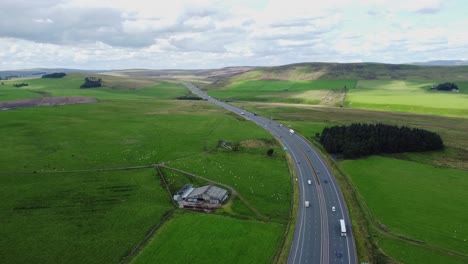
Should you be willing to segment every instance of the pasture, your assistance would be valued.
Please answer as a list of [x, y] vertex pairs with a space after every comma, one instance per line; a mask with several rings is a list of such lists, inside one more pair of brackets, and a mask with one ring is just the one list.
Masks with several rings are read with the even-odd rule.
[[466, 82], [460, 82], [460, 92], [435, 91], [431, 91], [430, 86], [439, 84], [436, 82], [425, 82], [386, 80], [359, 80], [355, 89], [350, 90], [347, 95], [346, 104], [347, 107], [389, 111], [406, 112], [447, 116], [457, 116], [464, 117], [468, 116], [468, 99]]
[[280, 238], [285, 230], [281, 224], [255, 221], [251, 220], [242, 220], [229, 217], [190, 212], [177, 212], [162, 228], [157, 231], [149, 243], [131, 263], [230, 263], [272, 263], [275, 254], [280, 244]]
[[[2, 195], [1, 208], [1, 256], [10, 263], [25, 262], [71, 262], [102, 263], [117, 262], [135, 246], [172, 206], [169, 195], [163, 187], [154, 169], [104, 172], [57, 173], [63, 171], [136, 166], [165, 162], [169, 165], [232, 185], [254, 205], [260, 207], [281, 194], [279, 210], [275, 212], [271, 206], [261, 211], [273, 221], [269, 224], [244, 219], [255, 218], [238, 199], [225, 211], [219, 212], [225, 216], [209, 220], [211, 225], [223, 229], [227, 216], [236, 217], [237, 230], [244, 228], [257, 229], [257, 226], [268, 226], [258, 234], [268, 233], [267, 240], [262, 239], [263, 247], [269, 249], [259, 258], [271, 260], [275, 254], [288, 219], [290, 192], [289, 172], [284, 157], [275, 143], [268, 147], [275, 148], [275, 158], [266, 158], [266, 146], [243, 147], [237, 152], [216, 149], [219, 139], [236, 142], [272, 140], [271, 136], [262, 129], [204, 101], [170, 100], [176, 96], [185, 94], [186, 89], [176, 84], [160, 83], [146, 88], [130, 89], [101, 88], [78, 89], [80, 82], [70, 79], [34, 79], [28, 87], [55, 95], [80, 95], [100, 98], [100, 102], [94, 104], [68, 105], [57, 107], [39, 107], [0, 111], [2, 146], [0, 150], [0, 166], [2, 171], [13, 172], [0, 174]], [[255, 245], [249, 237], [233, 240], [231, 251], [238, 252]], [[235, 186], [233, 176], [241, 177], [243, 183]], [[230, 255], [226, 261], [235, 262], [238, 256]], [[178, 255], [181, 247], [174, 247], [171, 254]], [[228, 230], [223, 238], [237, 236]], [[180, 241], [164, 241], [186, 247], [193, 245], [180, 245]], [[283, 189], [274, 189], [273, 185], [280, 185]], [[259, 198], [251, 194], [252, 190], [258, 193]], [[209, 230], [209, 232], [225, 232], [222, 230]]]
[[356, 186], [358, 191], [362, 195], [377, 221], [387, 227], [393, 232], [405, 235], [432, 245], [467, 254], [468, 234], [468, 213], [465, 202], [468, 198], [468, 193], [464, 190], [468, 188], [468, 171], [445, 168], [390, 158], [378, 157], [370, 157], [365, 159], [355, 160], [347, 160], [342, 162], [343, 167], [350, 176]]
[[422, 264], [434, 263], [455, 264], [463, 264], [467, 262], [457, 257], [449, 257], [444, 253], [438, 252], [434, 250], [423, 248], [410, 244], [403, 242], [395, 240], [388, 239], [384, 239], [379, 242], [379, 246], [388, 254], [397, 260], [403, 263]]
[[169, 195], [160, 185], [154, 169], [140, 169], [142, 170], [102, 172], [47, 174], [0, 174], [0, 235], [0, 255], [4, 263], [116, 263], [133, 248], [172, 206]]
[[252, 81], [243, 81], [237, 82], [225, 88], [216, 90], [209, 90], [208, 94], [213, 97], [223, 99], [231, 99], [243, 101], [277, 102], [302, 103], [316, 104], [320, 103], [323, 97], [331, 90], [341, 90], [345, 87], [352, 90], [356, 84], [356, 80], [321, 80], [299, 81], [262, 80], [254, 80]]

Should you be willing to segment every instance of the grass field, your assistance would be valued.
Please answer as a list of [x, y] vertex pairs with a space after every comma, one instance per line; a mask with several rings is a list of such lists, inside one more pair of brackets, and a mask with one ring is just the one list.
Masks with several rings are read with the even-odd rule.
[[[169, 162], [168, 165], [192, 172], [234, 187], [242, 196], [248, 200], [250, 204], [263, 214], [269, 217], [274, 221], [282, 223], [287, 223], [289, 216], [291, 189], [287, 165], [282, 149], [278, 147], [274, 148], [276, 158], [271, 158], [266, 155], [267, 148], [263, 149], [261, 148], [250, 151], [241, 149], [238, 153], [226, 152], [206, 153], [184, 158]], [[242, 214], [246, 213], [251, 216], [251, 212], [236, 211], [239, 205], [235, 204], [233, 208], [235, 214]]]
[[461, 264], [466, 263], [464, 260], [453, 257], [447, 257], [447, 255], [436, 251], [423, 248], [410, 244], [394, 240], [388, 239], [383, 239], [379, 244], [385, 252], [403, 263], [426, 264], [432, 263], [457, 264]]
[[[257, 234], [268, 233], [267, 240], [259, 239], [268, 250], [259, 259], [271, 259], [275, 254], [288, 219], [290, 184], [289, 174], [283, 154], [275, 143], [254, 147], [242, 146], [238, 153], [215, 149], [219, 140], [238, 142], [272, 141], [271, 136], [262, 129], [204, 101], [170, 100], [176, 96], [186, 94], [186, 89], [176, 84], [162, 83], [149, 87], [136, 89], [118, 89], [112, 88], [78, 89], [79, 82], [70, 76], [62, 80], [32, 80], [28, 88], [52, 95], [81, 95], [100, 98], [101, 103], [17, 109], [0, 112], [2, 145], [0, 149], [0, 166], [2, 171], [22, 171], [31, 174], [0, 174], [2, 216], [0, 229], [2, 258], [9, 263], [28, 262], [56, 263], [71, 262], [102, 263], [117, 262], [132, 249], [172, 206], [167, 193], [153, 170], [144, 170], [117, 172], [60, 174], [42, 172], [145, 165], [161, 162], [233, 185], [255, 206], [269, 205], [267, 200], [277, 198], [278, 212], [271, 206], [262, 211], [274, 221], [268, 224], [250, 220], [256, 218], [238, 199], [217, 218], [209, 220], [212, 226], [230, 223], [228, 216], [243, 229], [265, 226], [265, 230]], [[235, 253], [254, 246], [250, 239], [241, 242], [231, 242]], [[266, 158], [266, 147], [273, 147], [277, 153], [274, 158]], [[235, 263], [238, 256], [228, 254], [226, 261]], [[232, 176], [242, 177], [242, 183], [236, 186]], [[176, 246], [171, 253], [178, 256], [180, 248]], [[236, 236], [228, 231], [223, 238]], [[283, 189], [274, 190], [273, 185], [280, 185]], [[180, 241], [168, 241], [167, 243], [180, 244]], [[258, 192], [258, 198], [252, 194], [252, 190]], [[224, 230], [212, 230], [208, 232], [224, 232]], [[254, 257], [254, 252], [244, 258]]]
[[161, 218], [171, 207], [169, 195], [160, 185], [153, 168], [140, 170], [85, 173], [50, 174], [0, 174], [0, 235], [0, 255], [4, 263], [116, 263], [138, 243], [141, 239]]
[[[131, 263], [227, 263], [272, 263], [274, 255], [280, 243], [280, 237], [285, 229], [280, 224], [241, 220], [223, 216], [186, 212], [178, 213], [155, 234], [153, 238], [141, 253]], [[173, 252], [176, 248], [178, 253]]]
[[450, 116], [457, 116], [464, 117], [468, 116], [468, 99], [466, 82], [460, 82], [460, 93], [437, 91], [431, 91], [430, 86], [439, 84], [436, 82], [393, 81], [387, 80], [360, 80], [357, 82], [356, 89], [349, 90], [346, 101], [346, 106], [356, 108], [362, 108], [366, 109], [405, 112]]
[[19, 99], [32, 98], [39, 97], [42, 95], [23, 89], [25, 88], [20, 88], [14, 87], [10, 85], [3, 85], [1, 86], [0, 87], [0, 101], [14, 100]]
[[300, 81], [256, 80], [254, 81], [245, 81], [237, 82], [223, 89], [217, 90], [211, 90], [207, 92], [212, 97], [225, 99], [227, 98], [245, 101], [265, 101], [278, 102], [301, 103], [318, 104], [328, 90], [340, 89], [342, 90], [345, 86], [349, 89], [353, 89], [356, 84], [356, 80], [322, 80]]
[[[102, 100], [118, 100], [151, 98], [166, 99], [174, 98], [182, 94], [187, 91], [183, 86], [173, 83], [131, 79], [126, 79], [122, 77], [99, 75], [92, 74], [88, 75], [79, 73], [75, 73], [59, 79], [42, 78], [10, 80], [4, 81], [5, 85], [0, 86], [0, 95], [5, 95], [6, 100], [29, 98], [38, 97], [39, 93], [50, 96], [84, 96], [96, 98]], [[80, 85], [84, 83], [85, 76], [95, 76], [103, 79], [104, 88], [96, 88], [80, 89]], [[11, 85], [24, 82], [29, 85], [20, 88], [16, 88]]]
[[341, 163], [354, 182], [377, 220], [394, 232], [406, 235], [433, 245], [468, 254], [468, 225], [468, 212], [465, 205], [468, 195], [465, 191], [468, 187], [468, 171], [436, 167], [429, 165], [413, 162], [381, 157], [372, 157], [361, 160], [348, 160]]

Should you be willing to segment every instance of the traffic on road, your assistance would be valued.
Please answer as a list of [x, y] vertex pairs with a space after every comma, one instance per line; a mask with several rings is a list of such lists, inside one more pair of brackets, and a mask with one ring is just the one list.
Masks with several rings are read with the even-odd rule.
[[293, 241], [287, 263], [309, 263], [313, 264], [344, 263], [353, 264], [357, 263], [356, 249], [346, 203], [337, 182], [330, 169], [318, 152], [304, 138], [291, 128], [287, 127], [272, 120], [261, 116], [257, 113], [252, 113], [217, 100], [209, 96], [191, 84], [183, 83], [190, 91], [204, 99], [250, 120], [265, 129], [279, 140], [283, 145], [283, 149], [289, 153], [294, 162], [297, 176], [296, 180], [298, 183], [300, 200], [296, 222]]

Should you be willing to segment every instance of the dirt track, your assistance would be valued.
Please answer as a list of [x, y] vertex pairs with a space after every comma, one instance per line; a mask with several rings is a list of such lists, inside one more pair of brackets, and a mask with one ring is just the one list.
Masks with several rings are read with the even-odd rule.
[[46, 97], [38, 98], [24, 99], [18, 100], [4, 101], [0, 102], [0, 110], [6, 110], [11, 109], [31, 107], [42, 106], [56, 106], [72, 104], [95, 103], [99, 101], [95, 98], [91, 98], [79, 96], [65, 96], [63, 97]]

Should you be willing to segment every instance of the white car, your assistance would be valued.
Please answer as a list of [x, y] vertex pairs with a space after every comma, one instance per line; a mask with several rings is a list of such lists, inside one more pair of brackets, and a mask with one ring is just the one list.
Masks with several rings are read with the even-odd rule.
[[336, 210], [335, 206], [332, 206], [332, 211], [335, 212]]
[[309, 201], [305, 201], [305, 207], [309, 207]]
[[243, 112], [241, 112], [241, 115], [245, 115], [245, 113]]
[[311, 185], [311, 180], [308, 180], [308, 184]]

